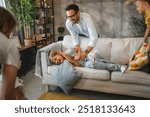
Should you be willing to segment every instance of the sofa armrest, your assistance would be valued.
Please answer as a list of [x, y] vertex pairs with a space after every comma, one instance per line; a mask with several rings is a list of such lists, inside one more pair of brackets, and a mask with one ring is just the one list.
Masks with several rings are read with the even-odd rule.
[[48, 69], [48, 65], [50, 65], [49, 62], [48, 56], [48, 52], [51, 50], [57, 50], [61, 51], [61, 43], [63, 42], [56, 42], [58, 43], [53, 43], [41, 49], [40, 48], [41, 54], [41, 69], [43, 78], [45, 78], [48, 73], [47, 74]]
[[47, 57], [46, 53], [47, 54], [46, 52], [41, 52], [41, 73], [43, 74], [41, 74], [43, 78], [47, 78], [46, 77], [48, 73], [47, 74], [48, 67], [48, 63], [46, 55]]
[[36, 56], [35, 72], [35, 75], [41, 78], [44, 78], [44, 75], [47, 75], [47, 71], [46, 71], [49, 64], [47, 63], [49, 62], [48, 59], [48, 52], [51, 50], [57, 50], [61, 51], [62, 49], [62, 44], [61, 43], [63, 42], [59, 41], [61, 42], [53, 43], [45, 47], [38, 50]]

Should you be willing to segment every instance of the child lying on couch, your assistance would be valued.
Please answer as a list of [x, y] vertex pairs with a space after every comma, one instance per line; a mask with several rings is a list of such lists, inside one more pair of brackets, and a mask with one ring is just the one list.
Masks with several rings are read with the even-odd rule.
[[67, 60], [76, 67], [84, 67], [98, 69], [106, 69], [112, 71], [121, 71], [123, 73], [126, 69], [127, 67], [125, 65], [121, 65], [114, 63], [111, 62], [103, 59], [102, 57], [98, 56], [96, 50], [92, 50], [87, 56], [87, 58], [83, 59], [78, 60], [80, 61], [75, 61], [74, 58], [75, 57], [77, 53], [76, 53], [75, 49], [71, 48], [72, 49], [69, 49], [64, 52], [57, 51], [53, 50], [49, 52], [49, 59], [51, 63], [55, 64], [59, 64], [63, 63], [64, 60]]

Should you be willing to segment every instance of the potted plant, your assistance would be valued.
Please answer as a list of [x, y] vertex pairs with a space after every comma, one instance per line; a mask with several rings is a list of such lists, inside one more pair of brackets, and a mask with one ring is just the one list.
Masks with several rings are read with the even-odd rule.
[[33, 19], [35, 16], [35, 5], [34, 0], [7, 0], [9, 10], [12, 12], [13, 12], [17, 19], [18, 23], [18, 31], [23, 33], [24, 40], [26, 40], [27, 38], [28, 42], [30, 38], [30, 41], [32, 41], [31, 36], [32, 38], [31, 32], [31, 28], [33, 23]]
[[63, 34], [65, 30], [65, 28], [61, 26], [57, 28], [57, 30], [60, 35], [58, 38], [58, 41], [64, 40], [63, 39], [62, 33]]

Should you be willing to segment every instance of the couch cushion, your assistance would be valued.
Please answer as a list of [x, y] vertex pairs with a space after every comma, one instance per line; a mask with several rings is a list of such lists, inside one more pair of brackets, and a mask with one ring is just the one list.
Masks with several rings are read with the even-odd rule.
[[[62, 46], [62, 50], [64, 51], [68, 48], [73, 48], [73, 43], [71, 35], [65, 35], [63, 39]], [[79, 37], [80, 39], [80, 43], [82, 51], [83, 50], [85, 50], [89, 42], [89, 38], [83, 37]]]
[[130, 37], [131, 42], [130, 40], [130, 45], [129, 58], [133, 57], [133, 56], [135, 53], [137, 49], [139, 49], [143, 41], [143, 38], [135, 38], [131, 39]]
[[90, 79], [99, 80], [110, 80], [110, 72], [106, 70], [100, 70], [88, 68], [80, 67], [76, 67], [76, 69], [82, 73], [81, 79], [82, 78]]
[[57, 65], [50, 65], [52, 66], [48, 66], [47, 72], [50, 76], [52, 74], [53, 70], [57, 68], [59, 66]]
[[53, 80], [57, 83], [60, 88], [67, 94], [69, 94], [71, 90], [74, 86], [80, 79], [81, 75], [82, 75], [81, 72], [78, 71], [69, 61], [65, 60], [65, 61], [53, 70], [52, 75]]
[[110, 60], [110, 56], [111, 44], [112, 39], [110, 38], [98, 38], [98, 40], [96, 46], [95, 47], [97, 51], [98, 49], [98, 52], [97, 53], [106, 60]]
[[122, 74], [123, 73], [117, 72], [112, 72], [111, 76], [111, 80], [114, 82], [130, 83], [137, 84], [146, 85], [150, 85], [150, 75], [146, 73], [138, 71], [130, 71], [126, 70], [126, 72]]
[[129, 60], [133, 55], [135, 52], [140, 46], [142, 42], [142, 39], [138, 38], [129, 38], [121, 39], [115, 38], [117, 39], [112, 39], [112, 45], [110, 57], [110, 61], [121, 64], [128, 64]]

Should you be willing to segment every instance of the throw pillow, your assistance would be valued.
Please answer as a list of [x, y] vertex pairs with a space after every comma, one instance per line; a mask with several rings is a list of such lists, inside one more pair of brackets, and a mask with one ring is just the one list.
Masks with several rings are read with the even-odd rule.
[[132, 70], [137, 70], [141, 68], [148, 63], [148, 53], [147, 48], [148, 44], [144, 44], [140, 49], [141, 50], [137, 50], [135, 54], [131, 60], [129, 62], [129, 68], [127, 69]]
[[65, 61], [56, 68], [55, 68], [53, 73], [52, 74], [53, 79], [63, 91], [67, 94], [69, 94], [69, 93], [74, 86], [80, 78], [81, 77], [81, 73], [69, 62], [66, 60]]

